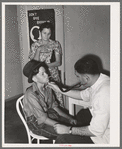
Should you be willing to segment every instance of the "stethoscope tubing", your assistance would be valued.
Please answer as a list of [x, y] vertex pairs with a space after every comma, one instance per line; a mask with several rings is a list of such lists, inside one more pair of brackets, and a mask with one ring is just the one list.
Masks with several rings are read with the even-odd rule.
[[62, 88], [62, 86], [58, 83], [54, 81], [50, 81], [53, 82], [59, 87], [59, 89], [63, 92], [67, 92], [73, 89], [73, 88], [77, 88], [81, 86], [81, 82], [76, 83], [75, 85], [71, 86], [66, 89], [67, 88]]

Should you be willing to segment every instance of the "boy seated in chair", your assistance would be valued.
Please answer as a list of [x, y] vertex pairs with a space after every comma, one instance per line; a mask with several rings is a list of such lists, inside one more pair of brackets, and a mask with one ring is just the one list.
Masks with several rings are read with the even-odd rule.
[[68, 125], [74, 125], [77, 123], [75, 119], [71, 116], [63, 112], [59, 107], [57, 102], [55, 98], [55, 95], [52, 89], [47, 86], [49, 79], [48, 75], [49, 73], [47, 65], [45, 63], [34, 60], [31, 60], [24, 66], [23, 73], [28, 79], [28, 82], [33, 84], [26, 90], [25, 95], [23, 101], [24, 107], [24, 111], [29, 129], [35, 134], [39, 135], [44, 136], [51, 139], [56, 139], [56, 138], [58, 135], [54, 129], [54, 125], [57, 123]]

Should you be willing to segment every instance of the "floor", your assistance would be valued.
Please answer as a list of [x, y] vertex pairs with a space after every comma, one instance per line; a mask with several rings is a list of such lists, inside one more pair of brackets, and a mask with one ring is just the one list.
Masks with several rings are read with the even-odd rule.
[[5, 102], [5, 143], [26, 143], [28, 142], [27, 137], [26, 131], [23, 124], [16, 111], [16, 100], [18, 99], [15, 99]]
[[[28, 141], [26, 131], [24, 126], [16, 111], [16, 100], [18, 99], [15, 99], [5, 102], [5, 144], [8, 143], [28, 143]], [[42, 142], [46, 144], [49, 143], [51, 142], [49, 141], [44, 142], [46, 141]]]

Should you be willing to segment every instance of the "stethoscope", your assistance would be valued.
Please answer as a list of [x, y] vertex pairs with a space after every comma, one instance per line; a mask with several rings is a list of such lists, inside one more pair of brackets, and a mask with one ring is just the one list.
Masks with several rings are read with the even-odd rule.
[[81, 82], [79, 82], [73, 85], [66, 88], [67, 87], [65, 87], [60, 83], [53, 80], [51, 76], [49, 78], [49, 82], [54, 82], [59, 88], [62, 92], [66, 92], [70, 91], [70, 90], [75, 88], [75, 89], [80, 87], [81, 86]]

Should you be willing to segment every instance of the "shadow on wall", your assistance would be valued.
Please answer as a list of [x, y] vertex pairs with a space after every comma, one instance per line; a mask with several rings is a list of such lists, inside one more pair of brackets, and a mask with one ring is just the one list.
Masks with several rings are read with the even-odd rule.
[[109, 76], [110, 76], [110, 71], [103, 69], [103, 65], [101, 59], [96, 55], [90, 54], [88, 54], [83, 57], [81, 58], [87, 58], [85, 57], [90, 58], [91, 58], [95, 60], [97, 62], [100, 72]]

